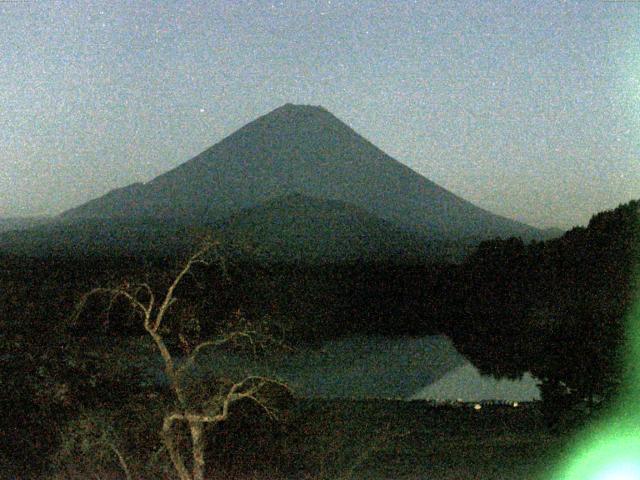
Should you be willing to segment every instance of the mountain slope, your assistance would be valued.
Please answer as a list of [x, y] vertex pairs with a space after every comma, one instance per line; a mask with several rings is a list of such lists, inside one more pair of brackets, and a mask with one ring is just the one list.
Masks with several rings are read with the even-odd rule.
[[39, 216], [37, 217], [10, 217], [0, 218], [0, 233], [8, 231], [19, 230], [23, 230], [33, 228], [47, 223], [53, 219], [49, 218], [51, 217]]
[[189, 251], [198, 237], [198, 232], [207, 232], [229, 247], [235, 246], [244, 251], [263, 260], [280, 262], [299, 261], [318, 263], [352, 261], [360, 259], [394, 261], [441, 257], [446, 253], [443, 243], [404, 229], [344, 202], [317, 199], [297, 194], [274, 198], [262, 205], [241, 210], [220, 223], [210, 224], [152, 218], [77, 219], [73, 221], [61, 221], [33, 228], [29, 230], [0, 233], [0, 251], [30, 255], [63, 254], [77, 253], [134, 255], [148, 253], [165, 254], [178, 251]]
[[405, 230], [391, 223], [374, 216], [366, 211], [343, 202], [318, 199], [296, 194], [276, 198], [260, 206], [244, 210], [231, 216], [217, 231], [223, 240], [254, 246], [256, 254], [270, 260], [304, 260], [313, 262], [342, 261], [361, 259], [410, 259], [427, 258], [435, 253], [437, 244], [420, 235]]
[[199, 230], [191, 225], [175, 221], [168, 221], [152, 218], [138, 218], [134, 220], [123, 218], [114, 219], [90, 218], [71, 221], [60, 220], [22, 230], [0, 232], [0, 254], [9, 254], [42, 257], [61, 255], [65, 256], [86, 255], [106, 255], [111, 256], [157, 254], [163, 255], [189, 251], [198, 235]]
[[62, 214], [63, 219], [127, 217], [148, 217], [200, 219], [204, 221], [220, 220], [242, 209], [259, 205], [271, 198], [297, 193], [317, 198], [346, 202], [400, 226], [445, 239], [478, 238], [515, 235], [530, 239], [539, 236], [539, 231], [524, 224], [494, 215], [473, 205], [439, 186], [388, 156], [323, 108], [287, 104], [248, 124], [201, 154], [145, 184], [135, 184], [116, 190]]

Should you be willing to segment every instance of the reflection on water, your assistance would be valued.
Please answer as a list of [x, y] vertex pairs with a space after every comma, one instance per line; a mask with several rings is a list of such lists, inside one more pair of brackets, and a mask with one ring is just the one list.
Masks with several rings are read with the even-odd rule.
[[540, 400], [540, 392], [537, 380], [528, 371], [520, 380], [498, 379], [488, 376], [482, 376], [477, 368], [469, 363], [465, 364], [449, 372], [439, 380], [417, 391], [410, 399], [423, 399], [448, 401], [459, 400], [466, 402], [476, 402], [486, 400], [490, 400], [510, 402], [518, 402]]
[[[520, 382], [504, 380], [498, 381], [488, 377], [482, 377], [455, 349], [449, 339], [443, 336], [409, 337], [354, 336], [323, 343], [321, 347], [306, 347], [293, 353], [254, 358], [241, 355], [209, 351], [202, 354], [192, 375], [200, 380], [221, 375], [231, 378], [240, 378], [247, 375], [260, 375], [276, 377], [289, 384], [297, 396], [323, 398], [353, 398], [357, 399], [374, 398], [453, 400], [461, 398], [466, 401], [491, 400], [514, 400], [521, 401], [539, 398], [539, 392], [533, 378], [529, 374]], [[159, 383], [165, 381], [159, 365], [149, 371]]]

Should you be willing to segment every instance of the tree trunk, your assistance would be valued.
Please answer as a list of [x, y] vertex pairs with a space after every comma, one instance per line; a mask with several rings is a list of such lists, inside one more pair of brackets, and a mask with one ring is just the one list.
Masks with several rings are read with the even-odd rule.
[[182, 456], [175, 446], [172, 435], [172, 431], [173, 419], [166, 417], [164, 420], [162, 431], [162, 437], [165, 445], [170, 456], [170, 458], [179, 476], [180, 480], [193, 480], [184, 463]]
[[204, 432], [204, 425], [202, 421], [190, 421], [189, 423], [192, 441], [193, 461], [193, 480], [204, 480], [205, 468], [205, 460], [204, 455], [205, 451]]

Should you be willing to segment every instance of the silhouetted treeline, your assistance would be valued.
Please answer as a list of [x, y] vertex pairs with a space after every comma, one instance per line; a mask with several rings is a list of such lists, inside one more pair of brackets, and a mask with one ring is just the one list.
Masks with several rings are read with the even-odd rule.
[[633, 299], [634, 264], [639, 257], [639, 201], [633, 201], [614, 210], [600, 213], [593, 217], [586, 228], [577, 227], [557, 239], [525, 245], [518, 239], [499, 240], [483, 242], [454, 272], [454, 293], [446, 297], [442, 312], [449, 311], [448, 319], [440, 327], [482, 372], [498, 376], [517, 377], [527, 370], [543, 381], [542, 394], [552, 410], [558, 410], [558, 404], [606, 399], [616, 392], [624, 372], [625, 315]]

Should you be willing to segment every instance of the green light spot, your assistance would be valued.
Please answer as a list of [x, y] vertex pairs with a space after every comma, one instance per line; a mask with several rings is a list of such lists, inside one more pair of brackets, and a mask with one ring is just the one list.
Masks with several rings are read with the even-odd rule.
[[[595, 428], [580, 441], [576, 445], [561, 473], [553, 476], [554, 480], [640, 480], [640, 431], [635, 420], [625, 419], [620, 420], [612, 418], [604, 428]], [[628, 420], [630, 425], [622, 426], [620, 422], [627, 423]]]
[[633, 285], [636, 295], [625, 320], [626, 344], [626, 372], [623, 385], [615, 402], [602, 420], [589, 426], [574, 442], [558, 469], [540, 479], [545, 480], [640, 480], [640, 263], [639, 258], [635, 258], [636, 274]]
[[594, 477], [594, 480], [640, 480], [640, 465], [636, 462], [621, 462], [609, 466], [603, 470]]

